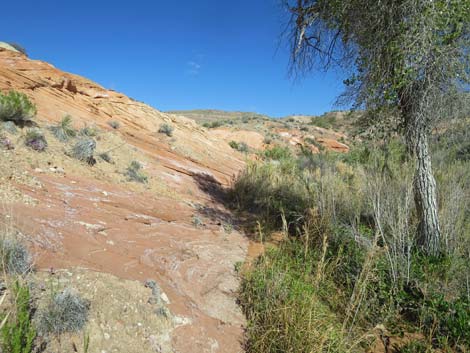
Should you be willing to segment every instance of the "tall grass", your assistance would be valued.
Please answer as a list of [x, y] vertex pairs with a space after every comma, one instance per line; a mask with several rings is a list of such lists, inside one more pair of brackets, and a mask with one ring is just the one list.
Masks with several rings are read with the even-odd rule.
[[[252, 270], [243, 274], [241, 301], [249, 320], [249, 352], [280, 352], [293, 346], [300, 352], [347, 351], [359, 341], [365, 344], [361, 337], [370, 334], [377, 325], [384, 325], [391, 333], [420, 332], [427, 339], [425, 346], [464, 352], [470, 341], [470, 325], [468, 308], [470, 304], [470, 220], [469, 216], [470, 202], [470, 163], [448, 155], [435, 162], [439, 193], [439, 205], [443, 234], [443, 248], [447, 250], [439, 257], [431, 258], [421, 254], [414, 241], [418, 224], [412, 190], [413, 163], [407, 160], [403, 145], [397, 140], [386, 146], [360, 146], [347, 155], [326, 154], [314, 155], [307, 152], [296, 158], [287, 156], [274, 161], [268, 158], [263, 162], [252, 164], [235, 180], [232, 191], [232, 200], [239, 209], [249, 211], [265, 224], [265, 229], [274, 230], [285, 229], [289, 234], [289, 240], [274, 252], [269, 252], [257, 262]], [[310, 320], [305, 320], [306, 311], [312, 310], [313, 306], [327, 311], [314, 313], [313, 321], [328, 317], [337, 324], [332, 331], [341, 342], [321, 350], [301, 350], [315, 340], [309, 330]], [[275, 342], [281, 341], [287, 344], [281, 349], [277, 343], [270, 346], [266, 342], [268, 336]], [[321, 323], [317, 323], [320, 332], [326, 332]], [[285, 298], [295, 298], [287, 306]], [[313, 305], [306, 302], [304, 297], [311, 298]], [[325, 342], [337, 342], [328, 338]]]

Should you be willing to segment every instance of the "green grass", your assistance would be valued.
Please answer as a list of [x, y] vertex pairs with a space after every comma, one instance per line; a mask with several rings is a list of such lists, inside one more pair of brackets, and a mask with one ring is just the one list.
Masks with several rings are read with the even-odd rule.
[[[458, 147], [452, 150], [436, 146], [435, 160], [436, 178], [440, 192], [439, 203], [445, 253], [437, 258], [422, 255], [414, 243], [417, 222], [411, 185], [414, 167], [406, 158], [405, 150], [400, 141], [393, 141], [385, 147], [362, 144], [353, 148], [349, 154], [322, 153], [314, 155], [305, 150], [299, 157], [277, 150], [265, 152], [264, 161], [249, 164], [234, 182], [230, 195], [234, 206], [256, 218], [269, 240], [269, 232], [283, 230], [289, 236], [285, 242], [256, 261], [249, 270], [242, 273], [241, 302], [249, 321], [248, 332], [248, 352], [330, 352], [365, 351], [368, 343], [359, 338], [369, 335], [377, 325], [383, 325], [395, 335], [411, 332], [422, 333], [423, 342], [403, 347], [403, 352], [420, 352], [420, 344], [431, 353], [433, 347], [452, 352], [464, 352], [470, 340], [470, 296], [468, 250], [470, 246], [470, 182], [470, 164], [458, 157]], [[325, 348], [317, 342], [319, 337], [324, 340]]]
[[269, 249], [266, 254], [257, 260], [254, 269], [243, 274], [241, 289], [240, 302], [249, 322], [247, 329], [247, 352], [251, 353], [264, 352], [286, 352], [299, 353], [334, 352], [343, 353], [355, 351], [353, 341], [346, 337], [339, 318], [319, 296], [319, 290], [317, 278], [317, 260], [311, 255], [305, 256], [304, 249], [299, 242], [287, 242], [277, 249]]
[[1, 329], [2, 345], [3, 352], [16, 353], [29, 353], [33, 351], [33, 344], [36, 337], [36, 330], [33, 325], [32, 321], [31, 312], [32, 309], [30, 303], [31, 298], [29, 289], [27, 285], [22, 285], [17, 280], [14, 284], [12, 293], [14, 300], [14, 312], [6, 318], [5, 323]]

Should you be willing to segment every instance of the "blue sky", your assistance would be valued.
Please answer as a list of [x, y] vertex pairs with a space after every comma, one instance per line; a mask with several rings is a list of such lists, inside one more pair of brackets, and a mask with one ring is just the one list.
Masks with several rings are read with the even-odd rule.
[[31, 58], [47, 61], [61, 69], [87, 77], [109, 88], [117, 90], [162, 110], [191, 109], [206, 108], [257, 112], [275, 116], [294, 114], [319, 114], [332, 109], [336, 97], [342, 90], [342, 77], [334, 73], [314, 72], [304, 79], [294, 81], [288, 77], [288, 54], [286, 44], [279, 44], [279, 36], [285, 23], [285, 12], [279, 7], [279, 0], [241, 0], [237, 1], [209, 0], [152, 1], [148, 0], [120, 1], [113, 0], [41, 1], [28, 0], [24, 1], [6, 1], [2, 6], [2, 20], [0, 24], [0, 41], [18, 42], [26, 48]]

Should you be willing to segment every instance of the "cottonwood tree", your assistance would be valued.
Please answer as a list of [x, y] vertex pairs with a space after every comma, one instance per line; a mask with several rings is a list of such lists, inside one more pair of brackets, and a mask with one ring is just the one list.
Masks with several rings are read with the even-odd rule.
[[441, 233], [439, 223], [435, 179], [432, 171], [428, 137], [438, 121], [456, 114], [470, 80], [470, 0], [283, 0], [291, 16], [289, 27], [292, 68], [307, 72], [319, 68], [328, 69], [336, 67], [350, 70], [349, 78], [345, 82], [347, 86], [346, 95], [354, 99], [356, 106], [373, 113], [374, 120], [370, 122], [399, 132], [404, 136], [409, 154], [416, 160], [414, 184], [416, 208], [420, 223], [416, 243], [431, 256], [440, 253]]

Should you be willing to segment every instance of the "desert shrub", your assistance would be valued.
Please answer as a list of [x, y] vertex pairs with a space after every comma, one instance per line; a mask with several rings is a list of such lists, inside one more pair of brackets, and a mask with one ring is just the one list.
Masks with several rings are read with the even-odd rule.
[[95, 126], [86, 126], [81, 129], [80, 129], [79, 133], [81, 136], [90, 137], [95, 137], [98, 135], [99, 131], [97, 127]]
[[1, 147], [7, 150], [12, 150], [14, 149], [14, 145], [12, 141], [8, 138], [0, 134], [0, 147]]
[[96, 148], [96, 141], [91, 138], [81, 138], [74, 145], [70, 154], [72, 157], [81, 161], [85, 162], [90, 165], [95, 165], [96, 161], [94, 157], [94, 152]]
[[63, 117], [63, 119], [55, 126], [51, 126], [50, 129], [52, 133], [58, 140], [62, 142], [66, 142], [70, 139], [75, 137], [77, 134], [76, 130], [73, 128], [72, 123], [72, 118], [69, 114]]
[[100, 153], [98, 156], [100, 159], [108, 163], [113, 163], [113, 160], [111, 156], [108, 152], [102, 152], [104, 153]]
[[240, 142], [238, 145], [238, 146], [237, 150], [241, 152], [247, 153], [249, 150], [249, 149], [248, 145], [244, 142]]
[[18, 125], [23, 125], [28, 123], [35, 117], [36, 113], [36, 107], [29, 99], [25, 94], [13, 90], [5, 94], [0, 94], [0, 121], [11, 121]]
[[230, 194], [233, 201], [239, 208], [246, 210], [259, 216], [262, 221], [268, 226], [280, 227], [282, 224], [284, 216], [287, 223], [295, 226], [297, 221], [302, 218], [309, 204], [309, 196], [304, 184], [293, 177], [293, 174], [281, 172], [281, 170], [288, 170], [292, 173], [296, 173], [296, 166], [291, 160], [284, 163], [276, 164], [272, 163], [268, 164], [262, 164], [252, 163], [239, 175], [234, 184]]
[[1, 123], [1, 128], [9, 133], [14, 135], [18, 133], [18, 130], [15, 124], [11, 121], [6, 121]]
[[289, 159], [293, 158], [292, 152], [290, 151], [288, 147], [274, 146], [273, 147], [264, 151], [263, 156], [263, 157], [267, 159], [278, 160]]
[[32, 130], [28, 130], [25, 136], [25, 145], [38, 152], [42, 152], [45, 151], [48, 145], [47, 141], [43, 133], [38, 129], [30, 129]]
[[82, 298], [70, 289], [67, 288], [54, 296], [47, 306], [38, 312], [37, 324], [38, 332], [42, 335], [52, 334], [59, 335], [68, 332], [78, 332], [84, 327], [88, 319], [88, 315], [90, 303]]
[[218, 120], [210, 122], [206, 122], [202, 125], [205, 127], [208, 128], [217, 128], [223, 126], [223, 122]]
[[148, 177], [141, 171], [142, 167], [142, 165], [137, 161], [132, 161], [130, 165], [126, 170], [125, 174], [128, 178], [128, 180], [137, 182], [142, 183], [147, 183], [148, 181]]
[[110, 120], [112, 121], [108, 121], [107, 123], [111, 128], [115, 129], [119, 129], [121, 125], [119, 121], [115, 120]]
[[160, 125], [158, 132], [164, 134], [165, 134], [170, 137], [173, 135], [174, 128], [170, 125], [166, 123], [164, 123]]
[[249, 149], [248, 145], [244, 142], [242, 142], [230, 141], [229, 143], [230, 147], [238, 151], [246, 153], [250, 150]]
[[13, 42], [9, 42], [6, 44], [8, 44], [15, 49], [18, 50], [18, 51], [26, 56], [28, 56], [28, 55], [25, 48], [21, 45], [17, 43]]
[[0, 243], [0, 257], [2, 270], [9, 274], [17, 275], [21, 275], [26, 273], [30, 271], [32, 267], [32, 258], [26, 246], [15, 237], [11, 236], [1, 238]]
[[14, 306], [15, 310], [14, 314], [4, 318], [5, 322], [1, 329], [2, 343], [2, 351], [12, 353], [31, 353], [33, 350], [33, 344], [36, 337], [36, 331], [32, 323], [31, 316], [31, 306], [30, 302], [31, 298], [29, 288], [27, 285], [21, 285], [17, 280], [14, 284], [12, 292], [14, 299], [15, 297]]

